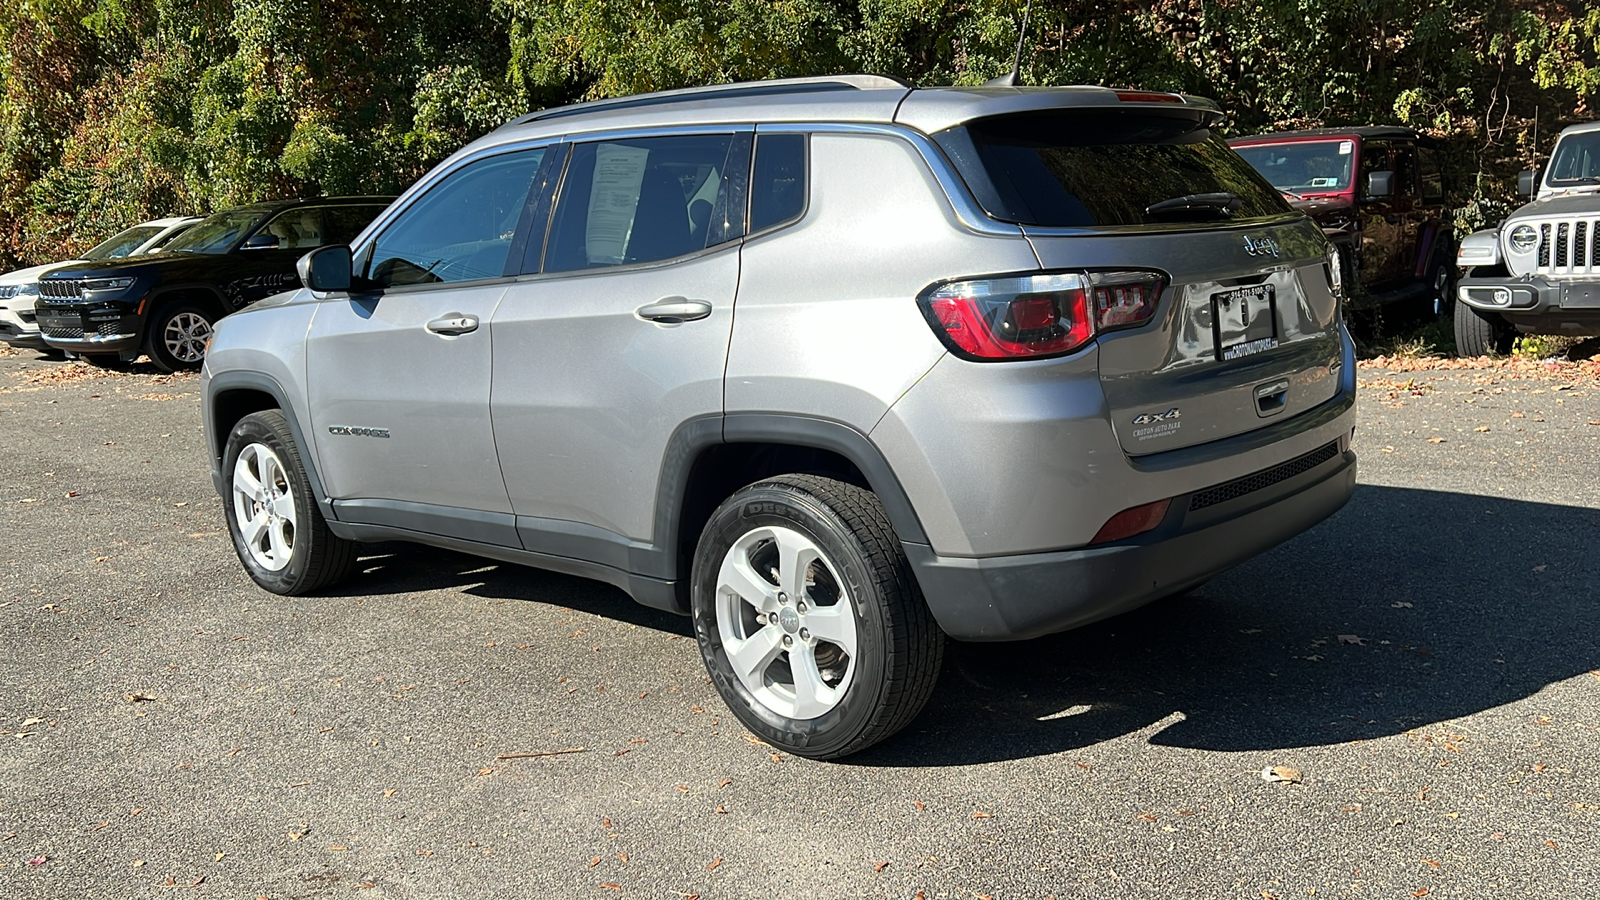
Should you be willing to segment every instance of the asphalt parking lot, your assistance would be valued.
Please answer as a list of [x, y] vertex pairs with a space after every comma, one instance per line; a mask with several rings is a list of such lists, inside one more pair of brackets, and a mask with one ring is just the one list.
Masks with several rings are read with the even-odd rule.
[[[645, 610], [605, 585], [402, 544], [373, 547], [363, 574], [326, 596], [281, 599], [256, 589], [236, 562], [203, 458], [196, 377], [101, 371], [0, 351], [0, 896], [14, 898], [997, 897], [1591, 897], [1600, 892], [1600, 478], [1600, 378], [1571, 365], [1409, 371], [1382, 361], [1362, 367], [1359, 492], [1334, 519], [1183, 597], [1072, 633], [1012, 645], [953, 645], [931, 707], [898, 738], [842, 762], [818, 763], [774, 753], [739, 728], [708, 684], [685, 620]], [[1265, 781], [1272, 766], [1297, 769], [1300, 783]]]

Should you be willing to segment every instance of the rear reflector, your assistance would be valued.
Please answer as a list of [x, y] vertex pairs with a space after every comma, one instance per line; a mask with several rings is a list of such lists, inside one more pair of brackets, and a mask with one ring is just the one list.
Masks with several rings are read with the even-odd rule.
[[1118, 513], [1106, 522], [1091, 541], [1090, 545], [1105, 543], [1125, 539], [1151, 530], [1158, 526], [1165, 517], [1171, 502], [1170, 498], [1128, 509]]
[[1160, 273], [1141, 271], [1083, 271], [963, 280], [935, 286], [918, 298], [925, 317], [947, 347], [962, 358], [979, 361], [1039, 358], [1073, 352], [1088, 343], [1097, 333], [1144, 324], [1153, 316], [1166, 279]]

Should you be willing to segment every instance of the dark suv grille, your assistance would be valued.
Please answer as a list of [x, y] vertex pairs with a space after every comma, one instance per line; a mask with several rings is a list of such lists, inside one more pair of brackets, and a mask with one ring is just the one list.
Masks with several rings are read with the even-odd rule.
[[46, 279], [39, 282], [40, 297], [47, 299], [80, 299], [83, 295], [83, 280], [52, 280]]
[[1279, 483], [1308, 471], [1338, 456], [1337, 442], [1332, 442], [1317, 449], [1279, 465], [1223, 484], [1197, 493], [1192, 496], [1189, 509], [1194, 511], [1232, 500]]

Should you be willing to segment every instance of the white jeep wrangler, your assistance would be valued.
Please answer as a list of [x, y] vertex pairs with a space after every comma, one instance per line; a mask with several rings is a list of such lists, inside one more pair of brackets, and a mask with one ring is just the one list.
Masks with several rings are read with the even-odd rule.
[[1460, 243], [1457, 260], [1464, 274], [1458, 284], [1454, 320], [1456, 343], [1462, 357], [1507, 352], [1517, 334], [1600, 335], [1600, 121], [1572, 126], [1562, 131], [1541, 180], [1534, 169], [1520, 173], [1519, 189], [1533, 200], [1511, 214], [1496, 228], [1472, 233]]

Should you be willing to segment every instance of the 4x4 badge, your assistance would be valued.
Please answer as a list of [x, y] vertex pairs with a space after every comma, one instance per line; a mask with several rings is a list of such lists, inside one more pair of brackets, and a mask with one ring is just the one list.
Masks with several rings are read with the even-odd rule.
[[1247, 235], [1244, 238], [1244, 245], [1247, 253], [1252, 256], [1270, 255], [1274, 257], [1280, 257], [1280, 248], [1278, 243], [1273, 239], [1269, 237], [1253, 238]]
[[1162, 413], [1144, 413], [1131, 420], [1133, 425], [1145, 425], [1178, 419], [1182, 416], [1179, 408], [1174, 407]]

